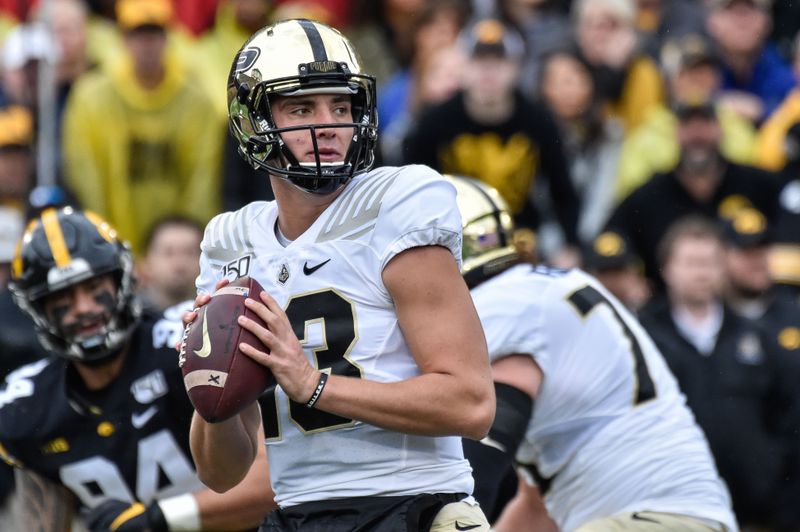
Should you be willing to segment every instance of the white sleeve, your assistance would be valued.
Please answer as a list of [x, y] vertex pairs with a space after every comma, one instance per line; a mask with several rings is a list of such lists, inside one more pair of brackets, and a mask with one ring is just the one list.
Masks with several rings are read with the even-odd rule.
[[433, 245], [439, 245], [448, 248], [461, 268], [461, 218], [457, 207], [455, 187], [438, 173], [428, 167], [419, 165], [411, 165], [403, 168], [384, 198], [371, 245], [379, 257], [382, 271], [392, 258], [403, 251], [415, 247]]
[[494, 289], [482, 290], [480, 286], [473, 290], [473, 296], [486, 339], [490, 360], [494, 361], [509, 355], [520, 354], [528, 354], [538, 362], [541, 354], [544, 350], [546, 343], [542, 330], [542, 312], [541, 305], [533, 304], [529, 299], [537, 295], [529, 294], [497, 293]]
[[195, 282], [197, 294], [212, 294], [218, 281], [222, 278], [222, 265], [209, 260], [209, 253], [213, 248], [215, 239], [213, 237], [216, 226], [220, 219], [219, 215], [210, 221], [206, 227], [204, 232], [204, 236], [200, 246], [201, 250], [201, 254], [199, 260], [200, 272]]

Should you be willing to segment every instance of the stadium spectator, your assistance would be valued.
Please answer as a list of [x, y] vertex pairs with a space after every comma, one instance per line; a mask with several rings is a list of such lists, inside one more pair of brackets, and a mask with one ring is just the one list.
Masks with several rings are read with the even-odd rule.
[[380, 88], [396, 71], [409, 66], [413, 55], [413, 41], [412, 37], [417, 18], [427, 4], [426, 0], [354, 0], [352, 24], [345, 31], [361, 54], [365, 69], [374, 75]]
[[140, 293], [145, 307], [158, 311], [162, 311], [189, 299], [193, 299], [195, 295], [195, 280], [199, 272], [200, 243], [203, 236], [203, 227], [193, 220], [182, 216], [168, 216], [157, 221], [148, 232], [145, 241], [145, 252], [139, 268], [141, 282]]
[[641, 262], [632, 251], [624, 236], [612, 231], [601, 232], [583, 251], [583, 269], [598, 280], [602, 285], [634, 314], [640, 310], [648, 301], [651, 296], [651, 289], [647, 280], [644, 276]]
[[[541, 88], [538, 92], [554, 116], [560, 132], [572, 182], [579, 202], [578, 236], [582, 243], [590, 242], [601, 230], [615, 204], [613, 194], [618, 172], [619, 157], [623, 131], [619, 122], [605, 116], [602, 101], [596, 90], [590, 67], [575, 50], [567, 48], [544, 56], [542, 60]], [[543, 228], [540, 232], [540, 238], [545, 239]]]
[[155, 222], [145, 237], [145, 253], [139, 265], [139, 276], [141, 280], [140, 293], [145, 306], [158, 311], [162, 311], [195, 296], [195, 279], [199, 273], [198, 262], [200, 254], [200, 244], [203, 234], [203, 227], [194, 220], [183, 216], [174, 215], [165, 217]]
[[665, 43], [669, 40], [679, 39], [687, 35], [703, 33], [704, 29], [705, 9], [702, 3], [695, 0], [635, 0], [637, 10], [635, 26], [640, 35], [641, 47], [654, 61], [660, 62], [661, 51]]
[[636, 13], [635, 0], [577, 0], [572, 7], [575, 24], [575, 37], [582, 53], [592, 67], [597, 81], [597, 90], [607, 104], [610, 112], [629, 130], [639, 125], [646, 112], [654, 105], [664, 101], [663, 81], [656, 65], [640, 48], [634, 26]]
[[535, 229], [540, 223], [534, 196], [540, 189], [536, 184], [541, 177], [547, 180], [554, 208], [567, 242], [571, 245], [577, 244], [576, 231], [578, 204], [570, 178], [559, 131], [551, 114], [542, 104], [533, 103], [517, 90], [520, 62], [524, 52], [524, 43], [517, 33], [494, 19], [485, 19], [465, 30], [459, 41], [468, 56], [463, 75], [463, 89], [446, 101], [429, 109], [423, 114], [406, 140], [405, 162], [425, 164], [445, 173], [479, 178], [496, 187], [508, 203], [519, 225]]
[[467, 6], [463, 0], [433, 0], [428, 2], [416, 18], [411, 36], [412, 50], [409, 66], [401, 69], [384, 82], [378, 97], [379, 135], [392, 127], [396, 120], [401, 120], [415, 108], [414, 88], [424, 62], [436, 51], [453, 46], [466, 21], [469, 14]]
[[659, 246], [659, 258], [666, 286], [666, 296], [655, 299], [640, 314], [640, 320], [658, 346], [678, 381], [699, 424], [706, 434], [720, 473], [730, 489], [735, 513], [741, 527], [772, 526], [790, 454], [781, 433], [782, 427], [780, 417], [792, 409], [792, 400], [785, 374], [774, 352], [767, 349], [761, 329], [754, 323], [738, 315], [724, 303], [722, 296], [725, 282], [724, 250], [716, 221], [689, 215], [670, 226]]
[[13, 259], [11, 290], [18, 305], [35, 324], [50, 357], [19, 368], [9, 376], [0, 396], [0, 458], [16, 467], [17, 520], [10, 530], [69, 530], [74, 510], [82, 510], [81, 520], [89, 530], [227, 530], [257, 525], [273, 504], [267, 484], [268, 473], [264, 449], [258, 450], [258, 459], [240, 486], [225, 494], [214, 493], [199, 482], [189, 450], [189, 423], [193, 411], [173, 351], [184, 330], [180, 317], [187, 306], [173, 308], [162, 314], [143, 313], [134, 292], [133, 258], [112, 227], [92, 213], [66, 209], [46, 209], [27, 229]]
[[796, 79], [790, 68], [768, 40], [772, 22], [771, 15], [771, 0], [708, 0], [707, 29], [719, 47], [723, 66], [722, 99], [724, 104], [734, 109], [742, 116], [758, 124], [771, 114], [797, 83]]
[[[641, 125], [628, 133], [623, 141], [615, 196], [621, 200], [656, 173], [671, 171], [677, 164], [680, 157], [680, 148], [676, 133], [678, 119], [669, 104], [659, 104], [652, 107], [644, 116]], [[661, 54], [661, 68], [666, 80], [671, 103], [701, 98], [714, 99], [722, 80], [719, 60], [707, 38], [696, 34], [692, 34], [666, 42]], [[724, 105], [716, 104], [716, 109], [721, 131], [720, 150], [727, 159], [738, 164], [753, 164], [753, 147], [756, 133], [752, 123]]]
[[117, 5], [118, 22], [125, 35], [126, 55], [108, 72], [101, 71], [89, 73], [78, 81], [71, 92], [65, 112], [63, 140], [67, 184], [74, 191], [82, 205], [109, 218], [137, 253], [141, 251], [145, 231], [159, 218], [168, 214], [182, 214], [204, 222], [218, 210], [220, 195], [219, 171], [223, 129], [221, 123], [209, 119], [211, 103], [202, 88], [195, 83], [187, 67], [167, 46], [167, 27], [171, 19], [171, 7], [167, 0], [120, 0]]
[[497, 0], [490, 11], [483, 13], [484, 18], [491, 16], [494, 10], [501, 20], [520, 32], [526, 43], [526, 53], [522, 63], [519, 84], [523, 93], [532, 98], [538, 98], [541, 84], [539, 78], [542, 66], [542, 59], [549, 53], [567, 46], [571, 43], [572, 31], [569, 19], [568, 6], [558, 0]]
[[26, 213], [27, 197], [34, 184], [35, 161], [33, 156], [34, 126], [34, 118], [28, 109], [22, 106], [13, 105], [0, 108], [0, 206], [13, 209], [22, 214]]
[[780, 182], [777, 175], [754, 168], [729, 162], [719, 151], [721, 132], [715, 108], [710, 100], [676, 102], [674, 109], [678, 119], [677, 136], [680, 149], [680, 161], [672, 171], [655, 175], [626, 198], [617, 206], [606, 226], [627, 236], [636, 254], [642, 258], [647, 276], [659, 288], [663, 285], [659, 274], [656, 248], [667, 227], [686, 214], [699, 214], [712, 218], [731, 216], [737, 210], [745, 206], [754, 206], [772, 220], [776, 215]]

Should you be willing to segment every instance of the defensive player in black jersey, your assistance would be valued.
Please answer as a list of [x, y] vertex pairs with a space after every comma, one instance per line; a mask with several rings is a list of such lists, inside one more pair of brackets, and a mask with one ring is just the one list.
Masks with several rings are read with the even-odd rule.
[[12, 268], [11, 290], [18, 305], [33, 319], [44, 345], [53, 356], [15, 370], [0, 393], [0, 455], [17, 468], [18, 504], [16, 530], [70, 530], [76, 508], [90, 530], [228, 530], [256, 527], [273, 505], [264, 447], [243, 482], [223, 495], [210, 491], [198, 480], [189, 449], [189, 427], [193, 409], [186, 394], [173, 347], [182, 334], [182, 308], [175, 307], [160, 315], [142, 315], [135, 293], [132, 254], [108, 224], [94, 214], [66, 208], [45, 210], [39, 218], [32, 221], [17, 249]]

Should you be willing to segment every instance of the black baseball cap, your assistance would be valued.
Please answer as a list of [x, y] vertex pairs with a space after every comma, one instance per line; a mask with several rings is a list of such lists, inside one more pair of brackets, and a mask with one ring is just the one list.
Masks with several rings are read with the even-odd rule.
[[588, 245], [584, 247], [583, 257], [584, 263], [584, 268], [589, 271], [599, 271], [625, 268], [636, 263], [637, 257], [632, 251], [629, 243], [623, 235], [614, 231], [605, 231], [600, 234]]
[[769, 227], [765, 216], [759, 211], [753, 208], [748, 207], [739, 210], [731, 217], [722, 219], [722, 235], [726, 242], [729, 246], [741, 249], [746, 249], [766, 245], [771, 242], [771, 237]]
[[505, 25], [499, 20], [490, 18], [481, 20], [464, 30], [460, 39], [462, 45], [467, 55], [471, 57], [487, 56], [495, 56], [509, 59], [520, 60], [525, 54], [525, 44], [523, 39], [517, 31]]

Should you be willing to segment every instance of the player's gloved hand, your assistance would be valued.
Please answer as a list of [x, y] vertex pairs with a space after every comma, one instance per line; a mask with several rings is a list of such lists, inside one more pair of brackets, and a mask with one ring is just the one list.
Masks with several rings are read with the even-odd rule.
[[154, 502], [147, 506], [139, 502], [130, 503], [114, 499], [111, 499], [90, 510], [86, 517], [86, 525], [91, 532], [111, 531], [126, 532], [168, 532], [169, 528], [162, 512], [158, 504]]

